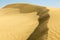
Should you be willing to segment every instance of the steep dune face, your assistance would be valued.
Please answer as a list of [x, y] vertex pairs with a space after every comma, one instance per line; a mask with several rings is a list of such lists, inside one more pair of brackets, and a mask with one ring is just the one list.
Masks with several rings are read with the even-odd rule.
[[48, 8], [50, 9], [49, 13], [50, 17], [48, 24], [49, 31], [48, 32], [48, 40], [60, 40], [60, 9], [56, 8]]

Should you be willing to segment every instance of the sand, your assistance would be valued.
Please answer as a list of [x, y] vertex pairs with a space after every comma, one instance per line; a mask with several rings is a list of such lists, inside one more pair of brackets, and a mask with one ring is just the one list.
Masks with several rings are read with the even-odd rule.
[[[39, 16], [35, 14], [38, 14], [36, 12], [28, 13], [23, 14], [25, 13], [19, 13], [20, 11], [18, 13], [17, 9], [9, 9], [11, 10], [6, 9], [2, 9], [1, 11], [0, 9], [0, 40], [27, 40], [27, 39], [35, 29], [39, 23], [38, 20]], [[16, 14], [16, 12], [17, 12], [17, 13]], [[1, 13], [2, 13], [2, 14], [1, 15]]]
[[[23, 38], [23, 36], [22, 33], [25, 34], [25, 32], [24, 31], [29, 31], [30, 32], [31, 31], [32, 32], [33, 30], [30, 30], [30, 29], [33, 29], [33, 28], [30, 28], [29, 27], [27, 28], [28, 25], [27, 26], [24, 24], [24, 26], [26, 26], [26, 27], [24, 27], [24, 28], [27, 28], [27, 30], [23, 30], [23, 27], [20, 30], [19, 27], [18, 28], [15, 26], [20, 25], [21, 23], [19, 23], [19, 20], [21, 22], [21, 20], [23, 21], [24, 20], [26, 21], [25, 19], [22, 19], [20, 20], [19, 18], [21, 18], [22, 17], [22, 15], [21, 16], [18, 14], [17, 15], [14, 15], [12, 14], [12, 15], [11, 14], [8, 14], [8, 15], [4, 14], [4, 11], [1, 12], [0, 10], [0, 13], [3, 13], [3, 14], [0, 14], [0, 30], [1, 31], [0, 34], [1, 36], [0, 36], [0, 40], [26, 40], [26, 38], [25, 37], [27, 36], [24, 36], [25, 39], [21, 39], [19, 38], [20, 36], [18, 37], [16, 35], [18, 35], [19, 33], [15, 33], [19, 31], [22, 30], [23, 32], [20, 34], [22, 37]], [[49, 21], [47, 25], [48, 25], [49, 31], [48, 31], [48, 40], [60, 40], [60, 9], [59, 8], [48, 8], [50, 11], [49, 11], [50, 18]], [[32, 21], [30, 22], [30, 19], [28, 19], [28, 17], [25, 16], [23, 17], [24, 18], [26, 17], [27, 20], [30, 22], [30, 25], [31, 25]], [[36, 18], [36, 20], [35, 19], [33, 20], [34, 22], [38, 23]], [[38, 15], [34, 15], [34, 17], [32, 16], [32, 19]], [[14, 31], [10, 31], [10, 33], [9, 33], [9, 29]], [[8, 27], [9, 24], [11, 27]], [[35, 26], [37, 26], [38, 24], [36, 25], [34, 24]], [[29, 24], [25, 22], [26, 24]], [[17, 24], [18, 22], [19, 24]], [[12, 26], [14, 27], [12, 28]], [[7, 29], [7, 31], [5, 29]], [[16, 30], [15, 32], [14, 30]], [[15, 14], [15, 11], [14, 11]], [[13, 20], [10, 20], [13, 19]], [[34, 28], [35, 29], [36, 27]], [[14, 34], [14, 35], [11, 35]], [[30, 34], [27, 34], [30, 35]], [[39, 18], [37, 17], [37, 18]], [[16, 18], [18, 18], [16, 19]], [[29, 30], [28, 29], [29, 28]], [[8, 35], [10, 35], [8, 36]], [[7, 38], [8, 37], [8, 39]], [[30, 15], [30, 14], [29, 14]], [[31, 16], [30, 17], [31, 17]], [[3, 25], [4, 24], [4, 25]], [[14, 24], [14, 25], [13, 24]], [[16, 24], [16, 25], [15, 25]], [[11, 25], [12, 25], [12, 26]], [[22, 25], [21, 25], [22, 26]], [[14, 30], [13, 29], [14, 29]], [[4, 30], [4, 31], [3, 31]], [[13, 33], [14, 32], [14, 33]], [[11, 33], [12, 33], [12, 34]], [[6, 36], [7, 35], [7, 36]], [[4, 38], [4, 39], [3, 39]]]
[[48, 8], [50, 9], [49, 13], [50, 17], [48, 24], [49, 31], [48, 32], [48, 40], [60, 40], [60, 9], [58, 8]]

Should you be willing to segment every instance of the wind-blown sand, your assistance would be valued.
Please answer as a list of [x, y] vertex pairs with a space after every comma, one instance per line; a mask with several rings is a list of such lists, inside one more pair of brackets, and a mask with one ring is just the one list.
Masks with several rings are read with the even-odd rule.
[[49, 31], [48, 32], [48, 40], [60, 40], [60, 9], [58, 8], [49, 8], [50, 11], [49, 12], [50, 18], [48, 24]]

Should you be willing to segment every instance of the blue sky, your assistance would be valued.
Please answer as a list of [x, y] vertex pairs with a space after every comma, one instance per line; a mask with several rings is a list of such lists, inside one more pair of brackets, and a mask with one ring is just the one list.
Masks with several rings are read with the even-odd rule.
[[28, 3], [35, 4], [43, 6], [53, 7], [60, 8], [60, 0], [0, 0], [0, 8], [1, 8], [6, 5], [8, 4], [17, 3]]

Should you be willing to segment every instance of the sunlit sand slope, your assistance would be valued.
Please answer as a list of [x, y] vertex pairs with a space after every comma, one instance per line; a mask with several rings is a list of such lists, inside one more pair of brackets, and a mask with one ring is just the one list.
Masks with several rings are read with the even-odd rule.
[[56, 8], [48, 8], [50, 9], [50, 13], [49, 11], [50, 18], [48, 24], [49, 29], [48, 34], [48, 40], [60, 40], [60, 9]]
[[[11, 8], [12, 9], [9, 8], [7, 9], [1, 9], [0, 12], [0, 40], [27, 40], [27, 39], [37, 26], [39, 24], [38, 21], [39, 16], [35, 14], [37, 14], [37, 12], [27, 13], [23, 14], [25, 13], [20, 13], [20, 11], [18, 12], [19, 9], [15, 9]], [[32, 29], [32, 30], [31, 31], [31, 29]]]

